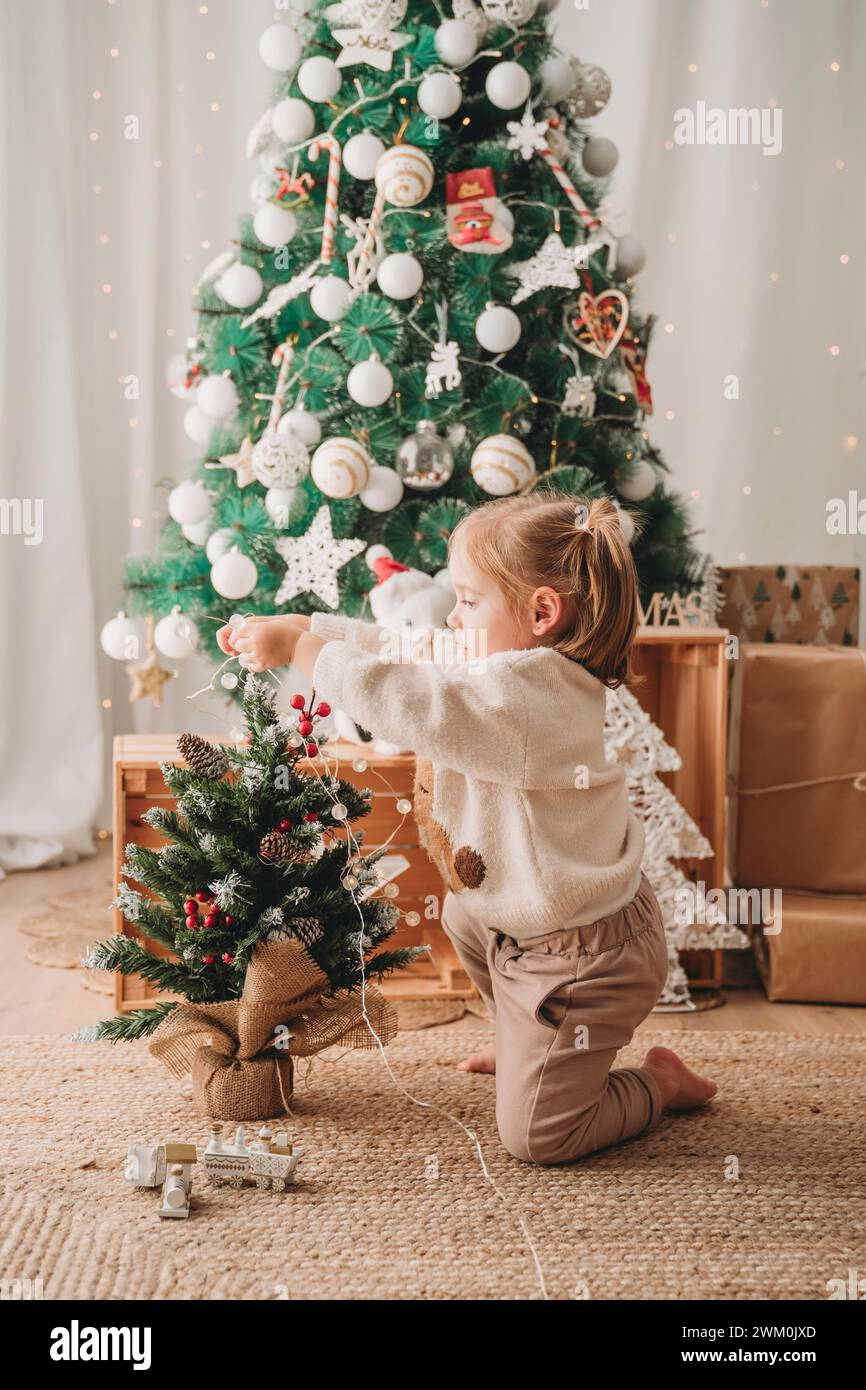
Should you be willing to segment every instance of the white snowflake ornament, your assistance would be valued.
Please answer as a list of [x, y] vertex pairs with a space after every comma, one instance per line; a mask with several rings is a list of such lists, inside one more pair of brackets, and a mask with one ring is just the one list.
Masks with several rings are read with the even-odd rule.
[[524, 159], [528, 160], [548, 143], [547, 134], [549, 124], [546, 119], [537, 120], [528, 105], [520, 122], [510, 121], [505, 124], [511, 138], [507, 142], [507, 148], [518, 150]]
[[323, 504], [318, 510], [307, 533], [299, 537], [284, 537], [276, 540], [276, 548], [286, 563], [286, 573], [274, 600], [277, 606], [287, 603], [303, 593], [312, 593], [335, 611], [339, 605], [338, 570], [366, 547], [366, 542], [359, 538], [336, 539], [333, 535], [331, 513], [327, 504]]

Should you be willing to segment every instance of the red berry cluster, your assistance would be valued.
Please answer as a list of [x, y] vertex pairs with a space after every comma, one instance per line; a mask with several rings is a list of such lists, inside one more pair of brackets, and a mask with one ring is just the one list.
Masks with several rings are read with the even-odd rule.
[[[186, 914], [185, 925], [190, 930], [216, 929], [222, 926], [230, 927], [234, 920], [231, 914], [224, 914], [217, 904], [214, 896], [204, 892], [200, 892], [184, 901], [184, 910]], [[223, 962], [228, 965], [234, 961], [233, 953], [225, 952], [222, 956]], [[201, 957], [204, 964], [214, 964], [215, 956], [211, 954]], [[203, 922], [199, 915], [201, 908], [205, 911]]]
[[[298, 728], [300, 735], [306, 739], [314, 733], [314, 719], [327, 717], [331, 712], [331, 706], [325, 702], [319, 702], [314, 711], [312, 707], [312, 698], [309, 710], [307, 709], [304, 696], [300, 694], [293, 694], [290, 703], [292, 708], [299, 711]], [[318, 752], [318, 745], [316, 741], [312, 740], [306, 743], [306, 753], [308, 757], [314, 757]]]

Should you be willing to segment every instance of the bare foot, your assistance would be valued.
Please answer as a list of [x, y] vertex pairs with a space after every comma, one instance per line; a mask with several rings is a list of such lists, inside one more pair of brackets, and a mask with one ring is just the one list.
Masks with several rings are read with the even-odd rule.
[[471, 1054], [468, 1058], [458, 1064], [457, 1069], [462, 1071], [495, 1074], [495, 1044], [491, 1043], [479, 1052]]
[[674, 1111], [693, 1109], [705, 1103], [715, 1095], [717, 1087], [715, 1082], [699, 1076], [690, 1070], [676, 1053], [666, 1047], [656, 1046], [648, 1050], [642, 1066], [656, 1081], [662, 1094], [665, 1108]]

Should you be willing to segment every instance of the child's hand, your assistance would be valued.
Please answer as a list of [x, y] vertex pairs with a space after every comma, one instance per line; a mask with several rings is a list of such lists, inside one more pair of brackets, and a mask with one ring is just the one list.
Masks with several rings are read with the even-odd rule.
[[[233, 649], [229, 654], [240, 656], [240, 664], [249, 671], [256, 673], [292, 663], [297, 642], [305, 627], [302, 615], [282, 616], [254, 616], [246, 618], [243, 625], [234, 629], [234, 640], [228, 644]], [[224, 631], [222, 628], [217, 640]]]
[[228, 656], [235, 656], [240, 655], [233, 646], [231, 641], [231, 637], [233, 629], [230, 624], [226, 624], [217, 631], [216, 636], [217, 643], [221, 651]]

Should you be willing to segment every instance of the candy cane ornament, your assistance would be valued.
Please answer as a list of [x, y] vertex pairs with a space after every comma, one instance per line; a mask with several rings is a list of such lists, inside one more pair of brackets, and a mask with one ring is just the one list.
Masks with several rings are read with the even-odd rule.
[[550, 123], [547, 119], [536, 120], [529, 106], [520, 122], [508, 122], [507, 127], [512, 137], [507, 141], [508, 148], [519, 150], [525, 159], [531, 158], [533, 154], [541, 154], [569, 201], [584, 221], [587, 230], [596, 230], [604, 224], [587, 206], [571, 182], [546, 138]]
[[544, 143], [537, 147], [537, 151], [546, 162], [572, 205], [584, 220], [587, 230], [594, 230], [602, 226], [600, 219], [591, 212], [577, 191], [571, 184], [566, 174], [549, 145]]
[[334, 133], [326, 132], [317, 137], [309, 148], [309, 158], [313, 161], [318, 159], [323, 148], [328, 150], [329, 160], [325, 199], [324, 224], [320, 255], [320, 261], [328, 266], [334, 259], [339, 187], [342, 162], [342, 149]]

